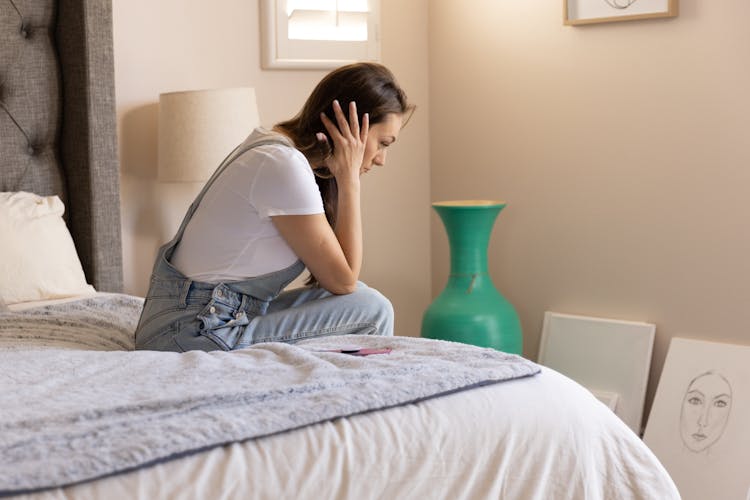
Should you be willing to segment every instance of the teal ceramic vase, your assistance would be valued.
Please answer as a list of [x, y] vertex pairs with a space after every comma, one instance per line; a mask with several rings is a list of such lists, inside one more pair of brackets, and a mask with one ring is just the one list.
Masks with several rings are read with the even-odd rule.
[[490, 236], [496, 217], [506, 205], [502, 202], [478, 200], [436, 202], [432, 205], [442, 220], [448, 236], [450, 247], [450, 275], [446, 287], [424, 313], [421, 332], [422, 337], [453, 341], [494, 348], [502, 351], [521, 355], [522, 350], [522, 335], [518, 315], [514, 308], [496, 289], [488, 272], [487, 252]]

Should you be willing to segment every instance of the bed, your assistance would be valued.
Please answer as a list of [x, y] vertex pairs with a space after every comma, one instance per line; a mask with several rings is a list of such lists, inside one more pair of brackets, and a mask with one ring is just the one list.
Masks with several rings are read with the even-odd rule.
[[[332, 337], [291, 345], [271, 343], [232, 353], [162, 353], [133, 350], [133, 332], [143, 299], [123, 294], [112, 56], [111, 5], [105, 0], [7, 0], [0, 3], [0, 232], [3, 256], [0, 266], [0, 467], [0, 495], [39, 499], [162, 498], [426, 499], [551, 499], [679, 499], [673, 482], [653, 454], [631, 430], [584, 388], [554, 371], [518, 357], [477, 347], [418, 338]], [[334, 351], [351, 348], [391, 348], [391, 353], [357, 357]]]

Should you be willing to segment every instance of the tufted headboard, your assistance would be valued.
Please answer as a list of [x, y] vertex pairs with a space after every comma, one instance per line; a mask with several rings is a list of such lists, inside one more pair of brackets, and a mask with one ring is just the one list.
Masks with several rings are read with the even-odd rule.
[[111, 0], [0, 0], [0, 191], [30, 191], [42, 195], [58, 194], [66, 205], [66, 220], [88, 279], [99, 291], [122, 291], [122, 263], [119, 178], [117, 150], [113, 60]]

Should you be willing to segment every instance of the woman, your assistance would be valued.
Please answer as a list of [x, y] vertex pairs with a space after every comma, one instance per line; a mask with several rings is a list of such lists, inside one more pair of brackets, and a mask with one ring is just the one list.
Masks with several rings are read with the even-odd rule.
[[[402, 125], [413, 109], [390, 71], [380, 64], [359, 63], [341, 67], [327, 75], [316, 87], [296, 118], [277, 124], [271, 132], [257, 128], [217, 169], [189, 210], [175, 237], [158, 252], [144, 308], [136, 332], [136, 349], [172, 351], [238, 349], [259, 342], [277, 341], [288, 342], [319, 336], [349, 334], [393, 335], [393, 309], [388, 299], [359, 281], [362, 258], [362, 232], [360, 206], [360, 177], [374, 167], [385, 165], [387, 148], [396, 141]], [[311, 274], [307, 287], [281, 292], [306, 266]]]

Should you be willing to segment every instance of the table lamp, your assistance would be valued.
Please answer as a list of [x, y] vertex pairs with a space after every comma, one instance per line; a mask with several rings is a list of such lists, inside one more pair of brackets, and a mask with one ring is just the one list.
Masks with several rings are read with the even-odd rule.
[[162, 182], [202, 182], [208, 179], [226, 156], [250, 134], [260, 123], [254, 88], [248, 87], [173, 92], [160, 94], [159, 101], [158, 142], [158, 180]]

